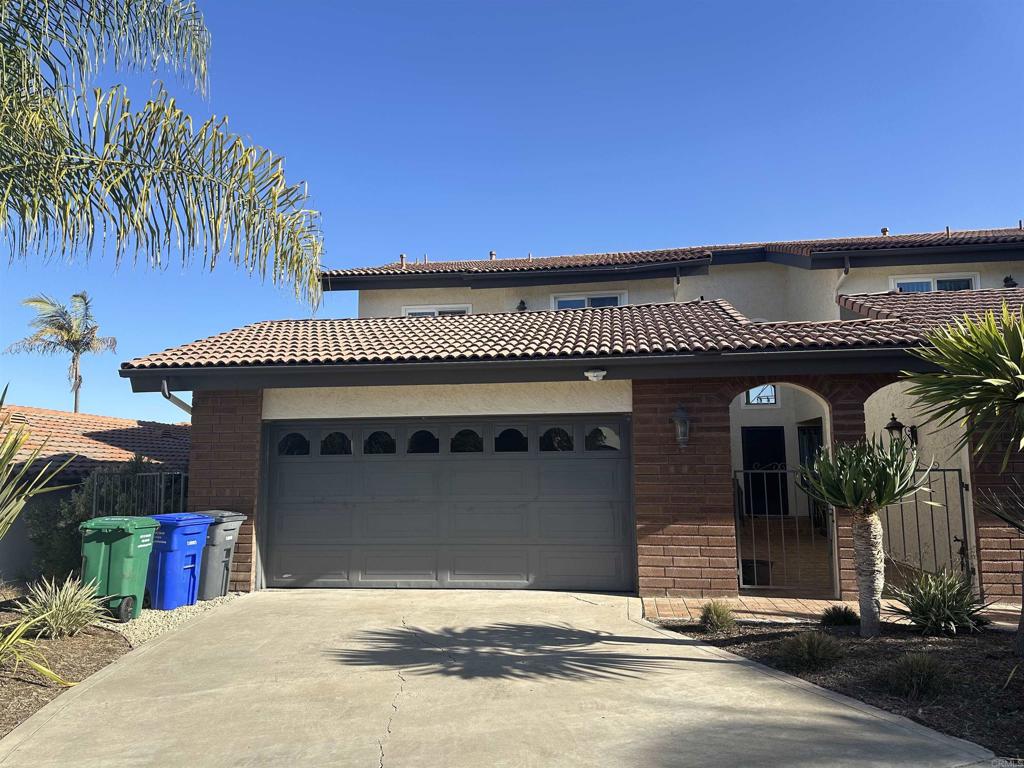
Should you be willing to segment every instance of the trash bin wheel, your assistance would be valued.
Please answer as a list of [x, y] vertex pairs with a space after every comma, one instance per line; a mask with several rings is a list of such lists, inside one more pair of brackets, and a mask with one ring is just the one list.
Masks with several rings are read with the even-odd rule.
[[119, 622], [126, 623], [132, 619], [133, 611], [134, 611], [135, 599], [133, 596], [128, 596], [123, 598], [117, 610], [117, 618]]

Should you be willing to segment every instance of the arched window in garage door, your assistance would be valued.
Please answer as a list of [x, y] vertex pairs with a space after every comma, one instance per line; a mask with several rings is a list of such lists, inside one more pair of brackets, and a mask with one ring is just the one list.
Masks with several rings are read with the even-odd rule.
[[310, 454], [310, 446], [309, 441], [306, 436], [298, 432], [292, 432], [285, 435], [279, 440], [277, 450], [279, 456], [305, 456]]

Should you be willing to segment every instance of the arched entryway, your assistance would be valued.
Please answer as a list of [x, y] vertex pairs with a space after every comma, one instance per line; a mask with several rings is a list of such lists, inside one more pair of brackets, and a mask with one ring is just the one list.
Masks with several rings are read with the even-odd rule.
[[797, 480], [800, 465], [810, 462], [822, 447], [831, 444], [830, 406], [822, 396], [806, 387], [782, 381], [767, 381], [743, 388], [730, 402], [730, 446], [736, 526], [739, 590], [754, 593], [826, 597], [838, 596], [834, 515], [828, 507], [812, 500], [800, 490]]

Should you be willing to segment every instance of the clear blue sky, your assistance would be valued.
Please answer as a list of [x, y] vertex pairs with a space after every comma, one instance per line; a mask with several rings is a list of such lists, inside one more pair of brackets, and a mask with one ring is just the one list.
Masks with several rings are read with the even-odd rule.
[[[201, 3], [213, 36], [210, 99], [201, 102], [165, 76], [195, 117], [229, 114], [233, 127], [286, 157], [291, 180], [307, 180], [324, 222], [327, 266], [353, 266], [391, 261], [401, 252], [436, 259], [555, 254], [757, 240], [875, 233], [884, 225], [897, 232], [1014, 225], [1024, 213], [1024, 45], [1024, 5], [1016, 0], [967, 2], [583, 2], [518, 0], [432, 3], [208, 0]], [[63, 299], [82, 288], [93, 294], [103, 331], [120, 339], [118, 353], [91, 357], [84, 365], [83, 411], [177, 421], [185, 416], [155, 394], [133, 395], [116, 370], [122, 360], [259, 320], [309, 315], [290, 295], [222, 265], [213, 275], [177, 264], [160, 274], [95, 259], [87, 267], [40, 263], [0, 265], [0, 346], [23, 336], [30, 314], [18, 301], [40, 289]], [[11, 381], [11, 402], [55, 408], [70, 407], [64, 360], [2, 355], [0, 381]], [[321, 316], [354, 315], [355, 294], [328, 294]], [[151, 78], [118, 77], [139, 97], [148, 93]]]

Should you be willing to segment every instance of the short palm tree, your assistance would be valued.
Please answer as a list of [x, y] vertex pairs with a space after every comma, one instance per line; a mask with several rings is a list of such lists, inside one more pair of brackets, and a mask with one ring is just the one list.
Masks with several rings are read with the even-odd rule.
[[68, 375], [74, 402], [74, 412], [79, 412], [80, 390], [82, 385], [81, 358], [85, 354], [116, 350], [116, 338], [99, 336], [99, 327], [92, 313], [91, 301], [85, 291], [72, 295], [70, 307], [42, 294], [26, 299], [21, 303], [37, 312], [30, 325], [34, 330], [32, 334], [10, 346], [7, 352], [29, 352], [49, 355], [66, 353], [71, 355]]
[[199, 9], [189, 0], [2, 0], [0, 10], [0, 234], [16, 257], [57, 254], [63, 259], [86, 258], [94, 250], [109, 250], [118, 262], [126, 258], [160, 267], [176, 252], [186, 264], [198, 258], [210, 269], [223, 260], [295, 288], [296, 293], [315, 301], [319, 294], [319, 262], [322, 246], [318, 212], [309, 209], [305, 184], [288, 185], [281, 158], [229, 131], [226, 118], [211, 118], [197, 126], [161, 86], [151, 98], [132, 103], [124, 86], [97, 87], [96, 79], [110, 65], [117, 70], [172, 71], [184, 85], [205, 95], [210, 37]]
[[860, 632], [863, 637], [874, 637], [880, 632], [881, 599], [884, 586], [884, 563], [883, 532], [879, 512], [884, 507], [901, 502], [919, 492], [927, 490], [927, 470], [919, 477], [917, 452], [900, 439], [891, 440], [887, 445], [880, 440], [865, 440], [838, 444], [831, 451], [823, 448], [810, 465], [800, 467], [799, 486], [811, 498], [852, 514], [852, 531], [861, 620]]

